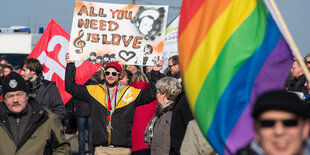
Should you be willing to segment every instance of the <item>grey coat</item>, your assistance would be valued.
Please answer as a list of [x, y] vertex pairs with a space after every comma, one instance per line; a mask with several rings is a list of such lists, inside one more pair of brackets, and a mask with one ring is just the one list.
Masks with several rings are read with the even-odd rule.
[[47, 80], [43, 80], [43, 84], [38, 88], [36, 99], [39, 104], [49, 109], [53, 112], [62, 120], [64, 119], [65, 115], [65, 106], [63, 102], [59, 91], [57, 87], [55, 82], [52, 82]]
[[167, 112], [160, 116], [158, 120], [156, 122], [154, 126], [154, 132], [152, 141], [151, 146], [151, 155], [168, 155], [170, 150], [170, 130], [172, 114], [172, 111], [167, 111]]

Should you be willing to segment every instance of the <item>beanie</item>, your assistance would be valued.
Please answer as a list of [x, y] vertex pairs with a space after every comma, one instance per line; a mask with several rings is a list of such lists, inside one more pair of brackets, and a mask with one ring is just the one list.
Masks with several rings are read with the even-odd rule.
[[104, 68], [105, 68], [106, 71], [106, 69], [111, 67], [115, 69], [119, 72], [121, 73], [122, 72], [122, 68], [120, 64], [116, 62], [109, 62], [109, 64], [108, 62]]
[[307, 105], [301, 101], [301, 99], [294, 93], [281, 90], [273, 90], [275, 91], [270, 91], [263, 94], [256, 100], [252, 113], [252, 116], [256, 121], [262, 113], [269, 110], [277, 110], [289, 112], [294, 114], [302, 118], [306, 118], [307, 116]]
[[28, 95], [28, 88], [25, 81], [24, 80], [19, 74], [15, 72], [11, 72], [11, 73], [7, 75], [4, 79], [2, 83], [2, 90], [3, 98], [6, 94], [6, 93], [14, 91], [23, 91], [27, 93]]

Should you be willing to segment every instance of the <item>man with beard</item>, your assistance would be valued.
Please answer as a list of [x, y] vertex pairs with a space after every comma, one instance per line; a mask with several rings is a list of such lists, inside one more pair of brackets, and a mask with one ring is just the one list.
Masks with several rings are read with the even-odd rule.
[[119, 84], [120, 76], [122, 70], [121, 65], [116, 62], [107, 63], [105, 67], [105, 84], [90, 85], [86, 86], [76, 84], [75, 77], [76, 69], [73, 61], [69, 61], [69, 53], [66, 56], [67, 63], [65, 81], [65, 85], [66, 91], [70, 93], [73, 96], [90, 104], [92, 113], [91, 112], [93, 131], [92, 145], [95, 147], [95, 154], [130, 154], [130, 148], [132, 145], [131, 130], [136, 106], [144, 105], [151, 102], [156, 99], [156, 90], [155, 86], [156, 80], [162, 76], [159, 72], [163, 62], [161, 62], [160, 66], [154, 66], [151, 76], [150, 85], [148, 89], [143, 90], [132, 87]]
[[38, 102], [40, 104], [49, 109], [57, 115], [58, 115], [61, 120], [64, 119], [65, 115], [65, 106], [63, 102], [60, 94], [55, 82], [52, 82], [44, 79], [43, 74], [43, 67], [40, 63], [38, 59], [32, 58], [28, 58], [24, 60], [24, 61], [21, 65], [21, 70], [22, 70], [21, 74], [24, 79], [25, 80], [28, 87], [29, 92], [29, 96], [35, 98]]
[[0, 104], [0, 133], [1, 137], [0, 148], [0, 154], [12, 155], [17, 154], [29, 155], [36, 154], [70, 154], [70, 144], [67, 142], [63, 133], [63, 128], [59, 119], [55, 114], [37, 104], [36, 100], [28, 96], [29, 93], [24, 79], [16, 72], [12, 72], [4, 79], [2, 87], [4, 99], [4, 104]]

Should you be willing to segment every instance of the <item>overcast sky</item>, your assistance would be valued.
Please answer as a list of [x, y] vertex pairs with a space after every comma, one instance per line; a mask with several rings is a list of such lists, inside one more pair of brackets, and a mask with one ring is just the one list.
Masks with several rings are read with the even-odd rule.
[[[75, 1], [73, 0], [0, 0], [0, 27], [7, 27], [21, 25], [30, 27], [32, 32], [38, 32], [39, 27], [46, 27], [50, 19], [52, 18], [58, 23], [70, 34], [73, 12]], [[310, 30], [309, 32], [310, 24], [310, 10], [309, 8], [310, 4], [310, 0], [276, 0], [282, 14], [302, 55], [305, 56], [307, 52], [310, 52]], [[90, 0], [96, 2], [114, 3], [127, 4], [132, 4], [134, 1], [136, 4], [159, 5], [169, 5], [168, 18], [168, 23], [179, 13], [179, 9], [181, 5], [181, 0]]]

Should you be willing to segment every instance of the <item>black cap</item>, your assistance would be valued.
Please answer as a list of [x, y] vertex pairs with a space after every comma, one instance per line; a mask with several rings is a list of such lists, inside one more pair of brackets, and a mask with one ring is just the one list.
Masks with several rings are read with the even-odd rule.
[[307, 116], [307, 105], [301, 101], [301, 99], [294, 93], [281, 90], [273, 90], [275, 91], [270, 91], [263, 94], [257, 99], [252, 112], [252, 116], [256, 121], [260, 115], [264, 112], [268, 110], [275, 110], [286, 111], [294, 114], [302, 118], [306, 118]]
[[6, 94], [6, 93], [14, 91], [25, 91], [28, 95], [29, 91], [28, 93], [28, 88], [25, 81], [24, 80], [19, 74], [15, 72], [11, 72], [11, 73], [7, 75], [4, 79], [2, 83], [2, 90], [3, 98]]

